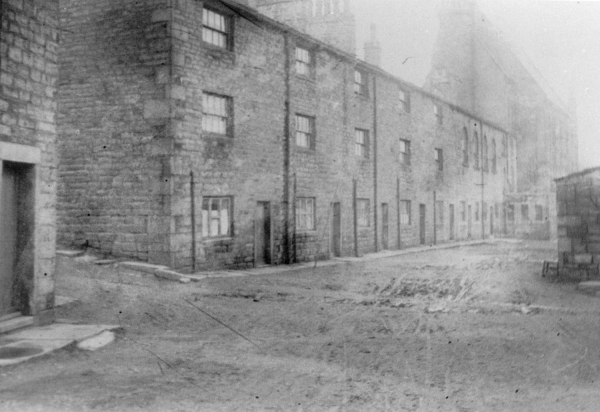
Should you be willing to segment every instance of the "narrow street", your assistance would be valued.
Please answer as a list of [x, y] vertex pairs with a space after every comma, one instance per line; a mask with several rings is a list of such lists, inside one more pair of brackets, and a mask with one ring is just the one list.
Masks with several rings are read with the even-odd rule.
[[553, 259], [556, 247], [550, 243], [498, 242], [485, 245], [448, 249], [275, 275], [212, 278], [188, 284], [165, 281], [115, 266], [96, 266], [82, 258], [59, 258], [56, 293], [79, 300], [60, 309], [57, 318], [82, 323], [117, 323], [124, 327], [116, 342], [93, 353], [70, 348], [21, 364], [0, 369], [0, 411], [396, 411], [596, 411], [600, 402], [600, 331], [599, 327], [600, 299], [576, 291], [577, 281], [540, 277], [543, 259]]

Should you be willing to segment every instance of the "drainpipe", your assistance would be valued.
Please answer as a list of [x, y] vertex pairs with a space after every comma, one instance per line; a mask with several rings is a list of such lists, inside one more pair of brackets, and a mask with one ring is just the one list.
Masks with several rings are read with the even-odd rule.
[[374, 249], [376, 253], [379, 249], [378, 244], [378, 184], [377, 155], [378, 157], [377, 148], [377, 81], [377, 77], [373, 75], [373, 153], [373, 163], [374, 171], [373, 170], [374, 185]]
[[190, 182], [191, 204], [191, 219], [192, 253], [192, 264], [193, 272], [195, 273], [197, 269], [196, 242], [196, 217], [195, 194], [195, 190], [194, 173], [192, 170], [190, 173]]
[[290, 235], [290, 204], [289, 200], [290, 194], [290, 108], [290, 63], [289, 40], [289, 35], [286, 31], [284, 34], [284, 59], [285, 76], [284, 80], [285, 84], [285, 104], [283, 146], [283, 204], [284, 214], [283, 223], [284, 227], [283, 234], [283, 258], [284, 264], [290, 264], [291, 260]]
[[397, 178], [396, 186], [397, 192], [396, 196], [397, 204], [397, 243], [398, 249], [401, 249], [401, 232], [400, 211], [400, 180], [398, 176]]
[[[481, 167], [481, 233], [482, 239], [485, 239], [485, 222], [484, 215], [485, 217], [484, 210], [484, 164], [483, 159], [484, 153], [483, 140], [484, 142], [483, 126], [481, 121], [479, 121], [480, 125], [480, 131], [481, 145], [480, 143], [481, 151], [481, 163], [480, 161]], [[486, 141], [487, 144], [487, 138]]]
[[436, 211], [437, 205], [437, 196], [436, 191], [433, 191], [433, 230], [434, 238], [433, 242], [435, 246], [437, 243], [437, 209]]
[[354, 247], [355, 257], [359, 257], [358, 246], [358, 240], [357, 217], [357, 180], [353, 178], [353, 221]]

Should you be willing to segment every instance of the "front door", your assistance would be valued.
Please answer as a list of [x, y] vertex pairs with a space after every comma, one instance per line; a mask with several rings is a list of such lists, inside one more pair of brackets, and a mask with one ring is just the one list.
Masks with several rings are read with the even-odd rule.
[[472, 207], [470, 204], [468, 207], [468, 238], [471, 238], [472, 236]]
[[258, 202], [257, 204], [255, 226], [255, 259], [256, 265], [271, 264], [271, 227], [270, 206], [270, 202]]
[[18, 208], [17, 189], [17, 171], [6, 163], [3, 164], [0, 185], [0, 316], [13, 312], [12, 301], [12, 292], [13, 286], [15, 265], [17, 256], [17, 225], [18, 217], [17, 212]]
[[332, 215], [331, 238], [331, 252], [334, 257], [341, 257], [341, 206], [339, 202], [333, 202], [332, 205]]
[[455, 220], [454, 222], [455, 217], [454, 212], [455, 214], [454, 205], [455, 204], [450, 204], [449, 207], [449, 223], [450, 227], [449, 238], [451, 240], [453, 240], [455, 236]]
[[424, 204], [420, 204], [419, 208], [420, 214], [420, 244], [425, 244], [426, 242], [426, 207]]
[[386, 203], [382, 203], [382, 249], [387, 250], [389, 246], [388, 247], [389, 240], [388, 242], [389, 236], [389, 225], [388, 204]]

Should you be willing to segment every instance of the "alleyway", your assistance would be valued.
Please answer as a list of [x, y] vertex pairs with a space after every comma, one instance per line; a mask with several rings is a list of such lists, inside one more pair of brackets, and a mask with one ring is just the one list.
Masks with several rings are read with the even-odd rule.
[[[576, 282], [540, 277], [541, 261], [556, 254], [549, 243], [500, 243], [442, 250], [276, 275], [216, 278], [188, 284], [164, 281], [114, 266], [104, 267], [93, 265], [81, 258], [59, 258], [57, 293], [80, 300], [59, 310], [58, 318], [87, 323], [120, 323], [124, 328], [116, 342], [94, 353], [68, 349], [15, 366], [0, 368], [0, 411], [399, 411], [596, 411], [600, 402], [600, 299], [576, 292]], [[203, 313], [212, 315], [231, 329]]]

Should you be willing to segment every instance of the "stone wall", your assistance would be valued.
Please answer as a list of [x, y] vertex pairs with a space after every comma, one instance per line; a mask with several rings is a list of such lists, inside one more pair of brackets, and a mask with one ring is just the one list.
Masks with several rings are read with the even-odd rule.
[[[117, 17], [96, 36], [82, 34], [83, 19], [76, 8], [65, 19], [65, 27], [72, 31], [62, 56], [61, 127], [67, 143], [62, 146], [61, 241], [89, 245], [109, 254], [163, 262], [180, 269], [241, 268], [256, 265], [257, 206], [269, 202], [271, 209], [270, 264], [329, 258], [332, 254], [332, 204], [339, 202], [341, 209], [341, 255], [358, 255], [386, 248], [392, 249], [420, 244], [419, 204], [426, 205], [424, 244], [487, 236], [503, 227], [497, 215], [506, 184], [502, 171], [508, 163], [506, 133], [502, 129], [349, 55], [238, 5], [212, 1], [178, 0], [166, 9], [155, 3], [122, 2], [116, 16], [138, 15], [136, 22]], [[231, 199], [232, 232], [225, 236], [203, 237], [203, 200], [217, 197]], [[229, 48], [218, 48], [202, 41], [202, 9], [205, 5], [230, 17], [234, 30]], [[225, 135], [203, 131], [203, 93], [228, 98], [232, 124]], [[497, 143], [496, 171], [477, 169], [474, 162], [463, 166], [463, 145], [465, 129], [472, 149], [475, 133]], [[303, 230], [296, 226], [297, 198], [315, 198], [315, 227]], [[314, 119], [314, 144], [305, 149], [296, 143], [296, 114]], [[296, 73], [296, 46], [309, 50], [314, 63], [308, 75]], [[355, 198], [369, 201], [367, 224], [355, 228]], [[412, 224], [398, 225], [398, 200], [412, 201]], [[411, 141], [411, 165], [400, 164], [399, 138]], [[356, 155], [356, 128], [367, 132], [366, 156]], [[355, 69], [364, 73], [367, 92], [361, 95], [355, 93]], [[110, 39], [116, 60], [104, 63], [109, 57], [96, 58]], [[89, 6], [96, 21], [108, 22], [109, 10]], [[404, 109], [399, 99], [400, 87], [410, 95], [410, 112]], [[388, 207], [387, 242], [385, 246], [382, 203]], [[141, 56], [162, 56], [155, 47], [171, 51], [166, 58], [144, 60]], [[443, 150], [443, 171], [434, 159], [435, 148]], [[454, 204], [454, 228], [451, 239], [449, 207]], [[478, 220], [473, 211], [486, 203], [485, 222], [480, 209]], [[434, 219], [434, 197], [443, 211]], [[443, 118], [440, 124], [433, 107], [439, 105]], [[152, 250], [152, 244], [165, 257], [159, 260]], [[461, 202], [465, 202], [465, 220], [460, 219]], [[473, 209], [469, 231], [467, 205]], [[491, 228], [490, 205], [495, 219]], [[102, 118], [91, 106], [101, 108]], [[127, 69], [115, 70], [123, 62]], [[129, 47], [134, 38], [138, 48]]]
[[0, 67], [0, 162], [15, 162], [28, 167], [26, 183], [30, 190], [30, 195], [34, 217], [26, 216], [27, 228], [20, 228], [19, 237], [28, 232], [30, 238], [18, 240], [25, 245], [17, 262], [17, 273], [22, 295], [25, 299], [17, 309], [36, 315], [39, 323], [51, 321], [54, 304], [54, 283], [56, 224], [55, 205], [57, 168], [56, 147], [56, 103], [55, 99], [58, 72], [57, 57], [58, 31], [58, 0], [7, 0], [1, 2]]

